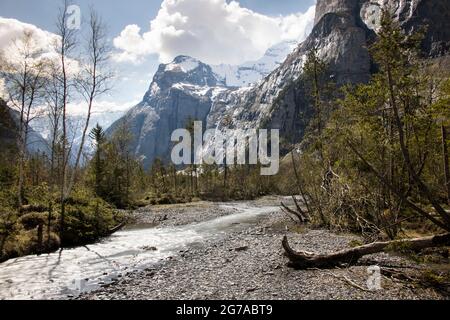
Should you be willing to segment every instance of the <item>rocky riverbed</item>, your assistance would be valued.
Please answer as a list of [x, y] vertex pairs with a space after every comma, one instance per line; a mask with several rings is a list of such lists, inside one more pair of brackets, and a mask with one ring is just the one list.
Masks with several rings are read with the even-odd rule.
[[[297, 226], [284, 214], [275, 207], [281, 201], [278, 196], [248, 202], [249, 206], [266, 208], [272, 204], [273, 210], [252, 220], [236, 224], [236, 228], [228, 229], [219, 236], [192, 243], [161, 261], [142, 271], [128, 273], [118, 280], [92, 292], [82, 294], [78, 299], [335, 299], [443, 299], [447, 297], [431, 289], [407, 280], [411, 276], [420, 273], [424, 267], [397, 255], [382, 253], [365, 257], [359, 265], [326, 270], [294, 270], [286, 266], [287, 260], [284, 256], [281, 241], [283, 236], [287, 235], [293, 248], [315, 252], [325, 253], [348, 247], [355, 240], [359, 240], [357, 236], [344, 234], [335, 234], [325, 230], [314, 230]], [[186, 205], [162, 206], [141, 209], [135, 212], [134, 216], [138, 224], [146, 224], [160, 228], [168, 226], [180, 226], [199, 223], [220, 217], [225, 217], [236, 212], [233, 203], [222, 205], [204, 202]], [[402, 270], [402, 277], [381, 276], [381, 289], [372, 291], [367, 288], [368, 265], [387, 266]]]

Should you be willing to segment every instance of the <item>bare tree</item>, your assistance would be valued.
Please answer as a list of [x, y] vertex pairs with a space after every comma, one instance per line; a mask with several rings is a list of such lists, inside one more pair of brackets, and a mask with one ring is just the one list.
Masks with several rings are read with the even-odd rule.
[[[44, 85], [43, 76], [45, 65], [45, 60], [41, 59], [42, 52], [34, 39], [34, 35], [32, 31], [24, 31], [22, 35], [13, 42], [14, 57], [4, 58], [2, 63], [1, 76], [4, 80], [10, 106], [17, 110], [19, 114], [17, 143], [19, 151], [18, 168], [18, 200], [20, 207], [23, 203], [24, 199], [24, 170], [27, 153], [28, 138], [30, 127], [30, 123], [35, 117], [34, 109], [42, 96], [42, 89]], [[7, 53], [2, 54], [7, 56]]]
[[107, 42], [107, 37], [106, 28], [101, 19], [95, 11], [91, 8], [89, 24], [89, 33], [88, 44], [86, 50], [87, 61], [85, 61], [84, 69], [77, 81], [77, 87], [87, 104], [87, 115], [84, 124], [80, 144], [77, 153], [75, 162], [66, 192], [66, 196], [69, 196], [74, 186], [77, 170], [79, 166], [84, 146], [88, 132], [93, 105], [96, 98], [109, 90], [109, 81], [112, 77], [112, 73], [107, 70], [107, 64], [110, 54], [110, 48]]
[[67, 166], [70, 158], [69, 149], [67, 141], [67, 107], [69, 96], [69, 92], [71, 85], [69, 71], [69, 56], [76, 46], [76, 29], [71, 28], [68, 23], [70, 18], [67, 11], [69, 5], [69, 1], [65, 0], [59, 12], [56, 24], [57, 30], [57, 34], [60, 38], [57, 44], [57, 48], [60, 58], [61, 78], [60, 76], [61, 98], [61, 125], [62, 129], [61, 136], [61, 161], [60, 186], [61, 215], [60, 213], [60, 238], [64, 233], [65, 207], [66, 197], [67, 171]]
[[62, 90], [60, 85], [61, 81], [60, 74], [61, 76], [61, 70], [55, 62], [49, 64], [46, 76], [47, 84], [45, 87], [46, 97], [47, 114], [51, 132], [50, 133], [50, 153], [50, 184], [53, 185], [56, 183], [56, 174], [55, 172], [56, 168], [57, 146], [58, 142], [62, 111], [61, 107], [62, 105]]

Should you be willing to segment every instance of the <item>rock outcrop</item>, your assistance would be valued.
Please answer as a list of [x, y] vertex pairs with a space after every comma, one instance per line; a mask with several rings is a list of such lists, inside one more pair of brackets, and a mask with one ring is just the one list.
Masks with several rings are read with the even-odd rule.
[[417, 31], [426, 26], [423, 44], [423, 49], [424, 53], [432, 57], [440, 56], [449, 52], [450, 48], [450, 2], [446, 0], [435, 0], [431, 1], [427, 0], [318, 0], [316, 7], [315, 23], [317, 24], [327, 13], [343, 13], [350, 14], [356, 17], [360, 17], [366, 26], [371, 29], [376, 29], [379, 23], [382, 7], [390, 10], [395, 17], [401, 24], [403, 29], [408, 32]]
[[[353, 14], [358, 8], [358, 1], [333, 1], [332, 10], [320, 14], [310, 36], [291, 53], [283, 64], [261, 82], [245, 92], [235, 92], [230, 94], [225, 104], [227, 107], [213, 107], [208, 118], [208, 127], [213, 128], [223, 126], [219, 119], [226, 117], [232, 119], [232, 127], [257, 128], [261, 127], [279, 129], [284, 140], [290, 143], [298, 142], [302, 138], [304, 131], [313, 112], [307, 93], [305, 84], [301, 77], [307, 53], [315, 47], [318, 51], [320, 57], [328, 62], [330, 75], [339, 86], [345, 83], [359, 83], [367, 81], [371, 74], [371, 62], [367, 47], [371, 33], [358, 17]], [[222, 114], [221, 118], [216, 113]], [[318, 4], [320, 9], [321, 0]]]

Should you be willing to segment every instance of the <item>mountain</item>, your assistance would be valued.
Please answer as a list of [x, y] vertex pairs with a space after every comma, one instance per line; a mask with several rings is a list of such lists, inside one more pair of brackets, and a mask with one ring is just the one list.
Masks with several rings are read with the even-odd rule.
[[338, 1], [342, 6], [338, 7], [331, 1], [321, 1], [330, 3], [333, 9], [325, 14], [319, 11], [314, 28], [308, 38], [295, 49], [287, 58], [280, 67], [275, 70], [262, 81], [252, 87], [239, 96], [232, 92], [228, 97], [228, 101], [223, 101], [227, 108], [213, 106], [208, 119], [208, 128], [224, 128], [223, 123], [220, 119], [224, 117], [231, 119], [227, 126], [243, 128], [258, 128], [262, 127], [280, 129], [280, 136], [293, 143], [299, 141], [302, 137], [309, 120], [313, 113], [312, 104], [308, 99], [306, 84], [301, 77], [306, 59], [306, 55], [311, 49], [316, 48], [320, 57], [328, 63], [330, 74], [338, 85], [349, 83], [361, 83], [369, 80], [372, 67], [367, 47], [371, 32], [354, 13], [358, 12], [357, 1], [346, 1], [352, 2], [352, 6], [344, 5], [343, 1]]
[[178, 56], [170, 64], [160, 64], [148, 91], [141, 102], [126, 113], [124, 117], [115, 122], [107, 131], [109, 135], [113, 134], [122, 124], [126, 124], [135, 138], [130, 146], [136, 154], [143, 156], [144, 166], [150, 166], [156, 157], [167, 159], [170, 154], [171, 135], [174, 130], [180, 128], [185, 128], [188, 123], [188, 119], [193, 119], [205, 121], [213, 101], [221, 92], [229, 90], [221, 77], [214, 73], [211, 67], [195, 59], [185, 56]]
[[227, 86], [234, 87], [244, 87], [252, 85], [265, 77], [282, 64], [286, 58], [295, 48], [299, 43], [294, 40], [289, 41], [284, 41], [268, 49], [262, 58], [256, 61], [245, 63], [237, 66], [224, 64], [213, 66], [211, 66], [213, 71], [223, 79]]
[[269, 49], [261, 59], [238, 66], [225, 65], [215, 66], [209, 66], [198, 60], [187, 56], [178, 56], [170, 64], [160, 64], [148, 91], [141, 102], [130, 110], [107, 130], [107, 134], [112, 135], [122, 123], [126, 123], [135, 138], [131, 147], [137, 155], [143, 156], [143, 164], [147, 167], [151, 165], [156, 157], [169, 160], [171, 143], [170, 138], [173, 130], [186, 127], [189, 119], [193, 119], [203, 121], [205, 127], [209, 121], [208, 116], [213, 106], [217, 110], [223, 101], [231, 99], [230, 94], [236, 92], [236, 96], [240, 96], [250, 84], [261, 80], [284, 61], [285, 57], [295, 48], [296, 42], [292, 41], [285, 41]]
[[[0, 98], [0, 143], [2, 146], [2, 148], [17, 148], [17, 139], [19, 132], [20, 115], [19, 112], [8, 107], [6, 103]], [[49, 146], [46, 140], [37, 132], [33, 128], [29, 127], [27, 148], [30, 153], [49, 153]]]
[[2, 149], [6, 150], [9, 149], [13, 149], [17, 147], [16, 140], [17, 139], [18, 127], [12, 116], [6, 103], [0, 98], [0, 142], [2, 146]]
[[367, 48], [375, 40], [383, 6], [390, 5], [393, 13], [405, 31], [409, 32], [419, 30], [424, 26], [433, 24], [447, 29], [441, 30], [433, 26], [427, 29], [422, 46], [424, 55], [430, 57], [442, 56], [449, 53], [450, 30], [449, 25], [450, 3], [444, 0], [431, 1], [421, 0], [412, 1], [404, 0], [400, 1], [318, 0], [316, 8], [315, 25], [309, 37], [292, 52], [280, 67], [275, 70], [262, 81], [243, 92], [231, 92], [225, 100], [213, 106], [207, 120], [207, 128], [225, 129], [222, 118], [231, 119], [231, 125], [228, 121], [225, 127], [252, 128], [262, 127], [280, 129], [280, 136], [286, 141], [293, 143], [299, 142], [302, 138], [306, 127], [313, 113], [312, 103], [307, 98], [305, 81], [301, 77], [303, 73], [302, 69], [307, 54], [311, 49], [316, 48], [320, 57], [328, 63], [329, 75], [338, 86], [348, 83], [363, 83], [368, 81], [375, 70]]
[[382, 7], [389, 8], [400, 23], [403, 29], [408, 32], [417, 31], [426, 26], [425, 38], [422, 44], [423, 50], [428, 56], [433, 57], [441, 56], [447, 54], [450, 48], [450, 2], [445, 0], [437, 0], [433, 1], [421, 0], [377, 0], [373, 1], [365, 0], [318, 0], [316, 7], [315, 23], [317, 24], [326, 14], [343, 12], [355, 16], [357, 20], [361, 19], [364, 25], [371, 29], [375, 29], [379, 20]]
[[[259, 71], [263, 71], [252, 64], [252, 73], [238, 78], [236, 70], [244, 70], [239, 68], [231, 70], [224, 67], [210, 67], [195, 59], [183, 56], [176, 58], [171, 64], [161, 65], [151, 85], [142, 102], [132, 109], [108, 130], [110, 134], [114, 132], [118, 125], [125, 122], [129, 125], [135, 137], [132, 147], [136, 154], [145, 157], [144, 165], [149, 166], [156, 157], [167, 159], [170, 152], [170, 135], [174, 129], [186, 127], [187, 119], [194, 118], [204, 122], [204, 127], [222, 130], [227, 127], [236, 128], [269, 128], [280, 129], [281, 138], [292, 143], [300, 142], [313, 112], [312, 103], [308, 100], [307, 86], [302, 76], [306, 55], [312, 48], [316, 48], [320, 57], [328, 63], [329, 75], [338, 86], [350, 83], [362, 83], [368, 81], [375, 69], [367, 48], [375, 40], [382, 9], [388, 2], [393, 13], [406, 31], [415, 31], [428, 24], [434, 24], [426, 30], [423, 45], [424, 55], [432, 57], [448, 54], [450, 37], [448, 0], [429, 1], [425, 0], [397, 0], [393, 1], [351, 0], [318, 0], [317, 4], [314, 28], [306, 40], [297, 46], [281, 65], [260, 81], [251, 86], [240, 88], [226, 86], [232, 84], [244, 84], [243, 80], [248, 81]], [[214, 141], [209, 141], [210, 147]]]
[[[75, 159], [76, 155], [76, 151], [79, 148], [86, 119], [86, 115], [82, 114], [78, 115], [68, 113], [69, 135], [69, 140], [72, 141], [72, 149], [73, 153], [71, 157]], [[95, 112], [97, 111], [92, 112], [88, 129], [88, 134], [94, 126], [98, 123], [104, 128], [108, 128], [125, 114], [125, 111], [112, 109]], [[38, 133], [42, 137], [48, 141], [51, 139], [51, 122], [48, 116], [44, 115], [34, 119], [30, 124], [34, 131]], [[93, 150], [93, 146], [88, 140], [83, 147], [84, 153], [91, 153]]]

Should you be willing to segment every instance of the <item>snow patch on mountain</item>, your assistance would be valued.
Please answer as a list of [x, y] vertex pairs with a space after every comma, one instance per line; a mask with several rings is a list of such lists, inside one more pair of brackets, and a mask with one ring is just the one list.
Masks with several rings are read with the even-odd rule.
[[183, 72], [186, 73], [191, 71], [195, 69], [199, 66], [199, 61], [193, 58], [186, 56], [178, 56], [174, 61], [170, 63], [165, 65], [165, 71], [179, 72]]
[[242, 87], [249, 86], [259, 81], [265, 77], [271, 72], [281, 65], [288, 55], [294, 50], [298, 43], [297, 41], [292, 40], [282, 42], [268, 49], [262, 58], [256, 61], [248, 62], [241, 65], [230, 65], [224, 64], [211, 66], [212, 70], [220, 77], [223, 79], [227, 86]]

